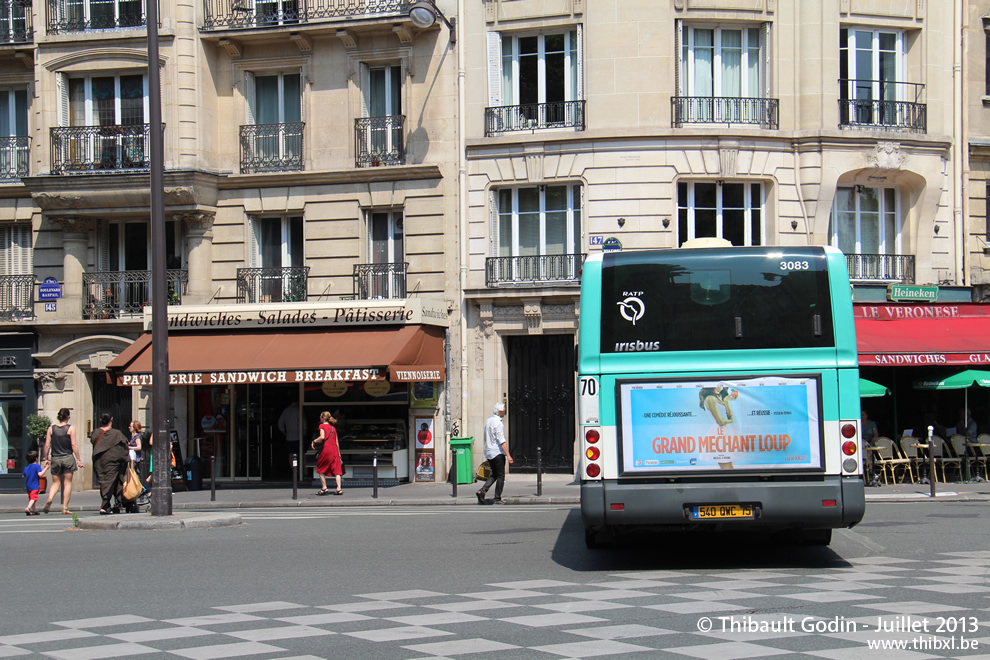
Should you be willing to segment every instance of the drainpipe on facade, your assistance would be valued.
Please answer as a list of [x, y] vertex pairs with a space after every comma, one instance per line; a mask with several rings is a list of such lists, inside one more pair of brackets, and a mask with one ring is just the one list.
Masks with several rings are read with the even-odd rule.
[[963, 212], [963, 159], [965, 152], [963, 141], [963, 117], [966, 110], [963, 104], [963, 89], [965, 85], [962, 76], [962, 40], [966, 38], [961, 26], [965, 23], [963, 16], [964, 0], [954, 0], [953, 6], [954, 10], [954, 31], [962, 38], [953, 40], [953, 121], [952, 168], [954, 188], [954, 206], [953, 210], [956, 251], [954, 269], [955, 281], [968, 285], [969, 278], [966, 266], [966, 224]]
[[971, 259], [968, 250], [969, 189], [970, 180], [968, 126], [967, 116], [969, 104], [969, 90], [967, 82], [968, 74], [967, 59], [969, 55], [968, 43], [969, 25], [969, 16], [964, 0], [956, 0], [960, 5], [959, 13], [961, 23], [959, 27], [960, 33], [959, 47], [960, 53], [960, 72], [961, 106], [959, 111], [960, 131], [961, 180], [960, 187], [963, 242], [962, 265], [964, 286], [970, 287], [972, 283], [970, 263]]
[[800, 156], [796, 141], [792, 146], [795, 174], [795, 185], [805, 229], [807, 244], [808, 246], [812, 245], [812, 232], [802, 188]]
[[465, 295], [467, 283], [469, 251], [468, 244], [468, 211], [467, 206], [468, 192], [466, 164], [466, 104], [464, 84], [465, 80], [465, 47], [467, 31], [464, 24], [465, 14], [465, 0], [457, 0], [457, 20], [459, 24], [459, 33], [456, 45], [457, 69], [458, 194], [457, 213], [459, 248], [459, 288], [460, 322], [460, 357], [461, 367], [460, 388], [461, 392], [460, 411], [460, 434], [467, 437], [467, 420], [466, 411], [468, 379], [467, 342], [468, 313]]

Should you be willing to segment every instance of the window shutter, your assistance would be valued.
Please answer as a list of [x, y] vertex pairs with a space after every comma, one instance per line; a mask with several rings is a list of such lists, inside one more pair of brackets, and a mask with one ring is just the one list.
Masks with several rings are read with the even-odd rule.
[[761, 66], [760, 74], [763, 98], [771, 98], [770, 72], [770, 36], [771, 22], [766, 22], [761, 25], [760, 36], [760, 44]]
[[501, 33], [493, 31], [487, 34], [488, 44], [487, 43], [488, 61], [489, 93], [489, 107], [498, 107], [502, 105], [502, 75], [501, 68], [502, 64]]
[[10, 229], [10, 225], [0, 225], [0, 274], [5, 275], [13, 274], [10, 262], [11, 248]]
[[57, 91], [59, 99], [59, 109], [58, 126], [70, 126], [69, 91], [68, 77], [63, 73], [59, 73], [56, 77]]
[[577, 87], [575, 91], [575, 100], [584, 100], [583, 64], [583, 24], [579, 23], [576, 27], [576, 40], [577, 38], [576, 51], [577, 60], [576, 64], [577, 70], [576, 75]]
[[683, 62], [682, 54], [683, 46], [683, 22], [680, 18], [675, 21], [675, 41], [674, 45], [675, 51], [675, 63], [674, 82], [675, 96], [685, 96], [683, 88], [682, 72]]
[[361, 62], [359, 69], [360, 83], [361, 117], [369, 117], [369, 107], [368, 98], [371, 93], [370, 76], [370, 68], [368, 64]]
[[9, 274], [26, 275], [33, 273], [33, 258], [31, 246], [31, 225], [24, 223], [10, 225], [11, 234], [10, 249], [10, 263]]
[[246, 123], [252, 125], [256, 123], [255, 118], [256, 114], [255, 111], [256, 97], [255, 86], [255, 74], [252, 72], [245, 72], [245, 80], [244, 93], [246, 104]]
[[498, 208], [497, 199], [497, 191], [493, 188], [489, 190], [489, 210], [491, 230], [491, 255], [495, 257], [499, 256], [499, 239], [500, 233]]
[[260, 239], [259, 235], [260, 229], [260, 223], [256, 221], [253, 217], [249, 217], [247, 229], [247, 266], [251, 268], [256, 268], [261, 267], [260, 260]]
[[101, 272], [108, 272], [110, 269], [110, 255], [109, 224], [107, 220], [100, 220], [97, 227], [97, 270]]

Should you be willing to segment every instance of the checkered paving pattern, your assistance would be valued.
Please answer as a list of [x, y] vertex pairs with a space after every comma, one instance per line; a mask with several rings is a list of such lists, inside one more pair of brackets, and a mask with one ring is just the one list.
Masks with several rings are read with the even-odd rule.
[[[799, 569], [691, 571], [658, 570], [610, 573], [606, 578], [585, 582], [545, 579], [494, 583], [455, 594], [424, 589], [355, 594], [334, 604], [278, 601], [189, 607], [188, 616], [156, 620], [151, 612], [52, 622], [36, 632], [0, 636], [0, 658], [32, 655], [70, 660], [139, 656], [204, 660], [227, 658], [359, 658], [407, 659], [660, 657], [716, 659], [786, 657], [813, 657], [852, 660], [863, 658], [979, 657], [990, 651], [990, 587], [979, 576], [990, 561], [990, 552], [945, 553], [919, 561], [890, 557], [851, 559], [848, 567], [808, 571]], [[869, 641], [913, 639], [918, 634], [877, 630], [877, 621], [895, 622], [917, 616], [976, 617], [979, 630], [964, 636], [980, 644], [976, 652], [957, 649], [884, 651], [870, 650]], [[843, 629], [808, 633], [799, 628], [770, 631], [721, 630], [728, 617], [754, 625], [786, 621], [840, 621]], [[960, 596], [987, 605], [986, 609], [962, 608]], [[712, 620], [713, 630], [700, 630], [703, 616]], [[932, 634], [945, 643], [952, 635]]]

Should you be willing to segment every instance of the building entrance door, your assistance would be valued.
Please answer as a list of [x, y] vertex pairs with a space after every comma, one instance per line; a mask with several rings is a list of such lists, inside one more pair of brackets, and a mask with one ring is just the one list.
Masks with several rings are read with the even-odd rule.
[[519, 472], [535, 472], [537, 467], [537, 446], [542, 449], [543, 470], [547, 472], [566, 473], [573, 472], [574, 419], [575, 415], [574, 392], [574, 335], [543, 335], [539, 336], [511, 336], [506, 338], [508, 358], [508, 392], [507, 431], [510, 452], [514, 460], [511, 470]]
[[285, 409], [293, 402], [299, 402], [299, 387], [294, 384], [265, 384], [261, 385], [240, 385], [235, 387], [234, 397], [236, 404], [234, 454], [234, 480], [263, 480], [267, 481], [288, 480], [291, 476], [286, 438], [279, 429], [278, 420]]

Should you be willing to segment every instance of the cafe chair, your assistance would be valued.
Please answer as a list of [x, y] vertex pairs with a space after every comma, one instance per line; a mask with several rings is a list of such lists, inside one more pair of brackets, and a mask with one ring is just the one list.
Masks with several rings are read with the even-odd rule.
[[948, 446], [953, 451], [954, 455], [962, 461], [965, 460], [970, 466], [969, 472], [972, 479], [973, 473], [973, 464], [977, 462], [975, 452], [976, 448], [971, 447], [967, 449], [967, 437], [960, 434], [956, 434], [950, 437]]
[[[911, 483], [915, 482], [910, 459], [901, 456], [896, 452], [893, 440], [887, 437], [882, 436], [877, 439], [873, 462], [875, 467], [879, 467], [882, 472], [885, 484], [887, 484], [887, 470], [890, 470], [890, 481], [894, 483], [902, 483], [906, 472], [911, 478]], [[902, 469], [901, 480], [897, 482], [895, 471], [898, 466]]]
[[983, 470], [983, 477], [985, 481], [989, 479], [987, 472], [988, 454], [990, 450], [990, 434], [980, 434], [977, 438], [975, 443], [970, 443], [970, 453], [977, 463], [977, 468], [982, 464]]
[[919, 449], [916, 445], [921, 443], [919, 438], [912, 436], [903, 436], [900, 440], [900, 447], [902, 455], [908, 460], [911, 467], [920, 477], [923, 474], [921, 469], [927, 462], [927, 457], [921, 455]]
[[933, 452], [934, 462], [936, 473], [941, 466], [942, 474], [942, 482], [947, 484], [946, 473], [946, 468], [955, 469], [960, 475], [961, 461], [959, 457], [954, 456], [950, 445], [940, 436], [932, 435], [931, 451]]

